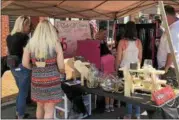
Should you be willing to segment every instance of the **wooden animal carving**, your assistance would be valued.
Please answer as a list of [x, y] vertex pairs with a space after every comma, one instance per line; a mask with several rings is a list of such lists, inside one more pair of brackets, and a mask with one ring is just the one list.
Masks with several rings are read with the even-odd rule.
[[80, 77], [80, 73], [75, 69], [74, 64], [75, 63], [74, 58], [69, 58], [64, 60], [65, 66], [65, 71], [67, 80], [73, 79], [77, 79], [75, 78]]
[[85, 64], [82, 64], [84, 63], [79, 60], [77, 60], [76, 62], [75, 60], [74, 66], [76, 69], [81, 75], [81, 85], [84, 86], [84, 79], [88, 79], [88, 76], [89, 70], [86, 66], [86, 62]]

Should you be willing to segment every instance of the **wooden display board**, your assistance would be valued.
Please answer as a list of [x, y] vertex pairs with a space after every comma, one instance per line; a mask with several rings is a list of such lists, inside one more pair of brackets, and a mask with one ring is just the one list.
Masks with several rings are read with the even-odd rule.
[[82, 40], [91, 39], [91, 35], [89, 21], [55, 21], [55, 27], [56, 27], [58, 31], [58, 35], [59, 39], [62, 43], [64, 45], [65, 45], [64, 53], [64, 57], [67, 58], [74, 57], [76, 52], [77, 46], [77, 42], [78, 40]]

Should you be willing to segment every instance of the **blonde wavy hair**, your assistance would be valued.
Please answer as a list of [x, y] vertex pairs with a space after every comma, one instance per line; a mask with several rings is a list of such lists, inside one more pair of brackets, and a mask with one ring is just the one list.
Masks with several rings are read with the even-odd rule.
[[55, 48], [56, 48], [56, 44], [58, 43], [58, 38], [57, 33], [53, 25], [47, 20], [42, 20], [37, 26], [34, 33], [32, 37], [29, 41], [26, 47], [26, 50], [27, 48], [29, 52], [35, 55], [35, 57], [40, 59], [48, 57], [46, 56], [48, 55], [53, 56]]
[[23, 33], [24, 31], [24, 25], [29, 25], [30, 27], [31, 20], [30, 22], [30, 17], [26, 16], [19, 16], [16, 20], [13, 28], [11, 32], [11, 35], [13, 35], [18, 32], [19, 32]]

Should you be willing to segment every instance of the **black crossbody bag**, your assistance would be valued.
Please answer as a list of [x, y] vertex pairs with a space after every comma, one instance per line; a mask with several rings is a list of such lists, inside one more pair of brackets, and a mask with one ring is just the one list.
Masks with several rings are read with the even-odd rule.
[[10, 51], [12, 48], [12, 43], [11, 46], [9, 50], [7, 51], [9, 51], [9, 55], [7, 57], [7, 66], [12, 69], [13, 68], [17, 68], [20, 63], [20, 58], [16, 55], [10, 55]]

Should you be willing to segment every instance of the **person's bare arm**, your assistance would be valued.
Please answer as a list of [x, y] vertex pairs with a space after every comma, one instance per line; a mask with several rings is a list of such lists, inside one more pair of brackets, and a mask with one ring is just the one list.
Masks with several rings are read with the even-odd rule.
[[121, 63], [122, 57], [122, 45], [121, 41], [120, 41], [117, 48], [117, 52], [116, 63], [116, 70], [117, 70]]
[[56, 47], [57, 57], [57, 62], [58, 68], [61, 73], [64, 73], [65, 71], [64, 59], [63, 52], [62, 48], [60, 43], [57, 43]]
[[[168, 68], [169, 69], [173, 62], [172, 54], [169, 47], [168, 40], [166, 43], [166, 47], [168, 54], [167, 53], [167, 58], [165, 66], [165, 72], [168, 72]], [[179, 31], [175, 31], [174, 29], [170, 31], [170, 33], [172, 37], [172, 43], [174, 51], [174, 55], [175, 53], [176, 55], [177, 51], [178, 44], [177, 44], [179, 39], [178, 32]]]
[[30, 53], [29, 52], [25, 47], [24, 50], [22, 61], [22, 65], [27, 68], [30, 69], [31, 69], [30, 57]]
[[167, 54], [167, 58], [165, 66], [165, 72], [168, 72], [168, 70], [170, 67], [172, 63], [172, 55], [173, 54], [169, 53]]
[[172, 55], [169, 47], [168, 41], [165, 41], [166, 49], [168, 54], [167, 55], [165, 66], [165, 72], [167, 73], [169, 68], [170, 68], [171, 65], [173, 61], [172, 59]]
[[141, 64], [142, 60], [143, 49], [142, 45], [141, 40], [139, 43], [139, 53], [138, 58]]

